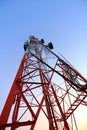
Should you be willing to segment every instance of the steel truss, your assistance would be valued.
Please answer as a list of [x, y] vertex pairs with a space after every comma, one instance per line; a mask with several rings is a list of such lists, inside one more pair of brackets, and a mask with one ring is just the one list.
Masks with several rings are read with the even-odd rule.
[[7, 130], [5, 129], [14, 130], [19, 130], [25, 128], [23, 129], [30, 130], [44, 129], [53, 130], [78, 130], [78, 127], [76, 121], [74, 112], [78, 107], [80, 105], [87, 105], [86, 99], [87, 95], [87, 80], [69, 63], [62, 57], [57, 55], [53, 52], [45, 45], [39, 41], [35, 43], [29, 43], [28, 48], [25, 53], [18, 70], [17, 74], [15, 78], [4, 107], [0, 117], [0, 130]]

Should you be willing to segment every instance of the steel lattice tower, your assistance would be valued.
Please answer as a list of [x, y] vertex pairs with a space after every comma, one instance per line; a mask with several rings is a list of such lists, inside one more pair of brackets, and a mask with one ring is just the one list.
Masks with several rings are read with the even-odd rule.
[[75, 117], [74, 112], [78, 107], [80, 104], [87, 105], [86, 99], [87, 95], [87, 90], [86, 92], [87, 85], [87, 81], [70, 63], [65, 59], [61, 56], [56, 55], [51, 49], [53, 49], [53, 46], [51, 42], [47, 45], [44, 44], [44, 40], [43, 39], [39, 40], [33, 36], [31, 36], [29, 40], [25, 42], [24, 47], [25, 53], [20, 65], [16, 76], [13, 83], [7, 99], [1, 114], [0, 119], [0, 130], [38, 130], [43, 130], [41, 129], [48, 130], [78, 130], [78, 128]]

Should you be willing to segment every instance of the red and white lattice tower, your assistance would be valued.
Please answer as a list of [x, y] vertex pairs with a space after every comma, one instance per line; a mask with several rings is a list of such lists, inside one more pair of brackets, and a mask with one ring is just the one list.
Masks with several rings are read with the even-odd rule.
[[7, 99], [1, 114], [0, 117], [0, 130], [53, 130], [78, 130], [78, 127], [76, 121], [74, 112], [78, 107], [80, 104], [87, 105], [86, 99], [87, 93], [86, 89], [87, 87], [87, 80], [67, 61], [61, 56], [56, 55], [55, 53], [50, 50], [54, 48], [53, 47], [52, 42], [47, 45], [44, 44], [44, 40], [43, 39], [39, 40], [33, 36], [31, 36], [29, 40], [25, 42], [24, 47], [25, 53], [20, 65], [16, 76], [13, 83]]

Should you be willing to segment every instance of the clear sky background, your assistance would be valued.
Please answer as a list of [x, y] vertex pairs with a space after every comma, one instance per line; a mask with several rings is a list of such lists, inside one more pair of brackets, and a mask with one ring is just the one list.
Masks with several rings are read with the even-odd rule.
[[[39, 38], [39, 39], [44, 38], [45, 42], [47, 43], [51, 41], [54, 45], [54, 51], [57, 55], [59, 51], [61, 53], [62, 53], [65, 58], [86, 78], [87, 78], [87, 1], [85, 0], [0, 0], [0, 113], [2, 109], [10, 89], [14, 79], [22, 58], [24, 54], [23, 45], [23, 44], [28, 38], [30, 34], [35, 36]], [[83, 109], [84, 113], [86, 112]]]

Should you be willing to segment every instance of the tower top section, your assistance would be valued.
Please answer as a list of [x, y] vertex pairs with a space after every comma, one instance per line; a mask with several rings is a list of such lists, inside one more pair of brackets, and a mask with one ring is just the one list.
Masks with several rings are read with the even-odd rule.
[[31, 47], [32, 50], [36, 48], [37, 47], [39, 47], [39, 45], [44, 46], [50, 49], [53, 49], [53, 45], [52, 42], [49, 42], [48, 45], [43, 44], [45, 43], [44, 40], [44, 39], [39, 40], [39, 39], [32, 35], [30, 35], [28, 41], [27, 39], [24, 43], [24, 51], [28, 52], [30, 49]]

